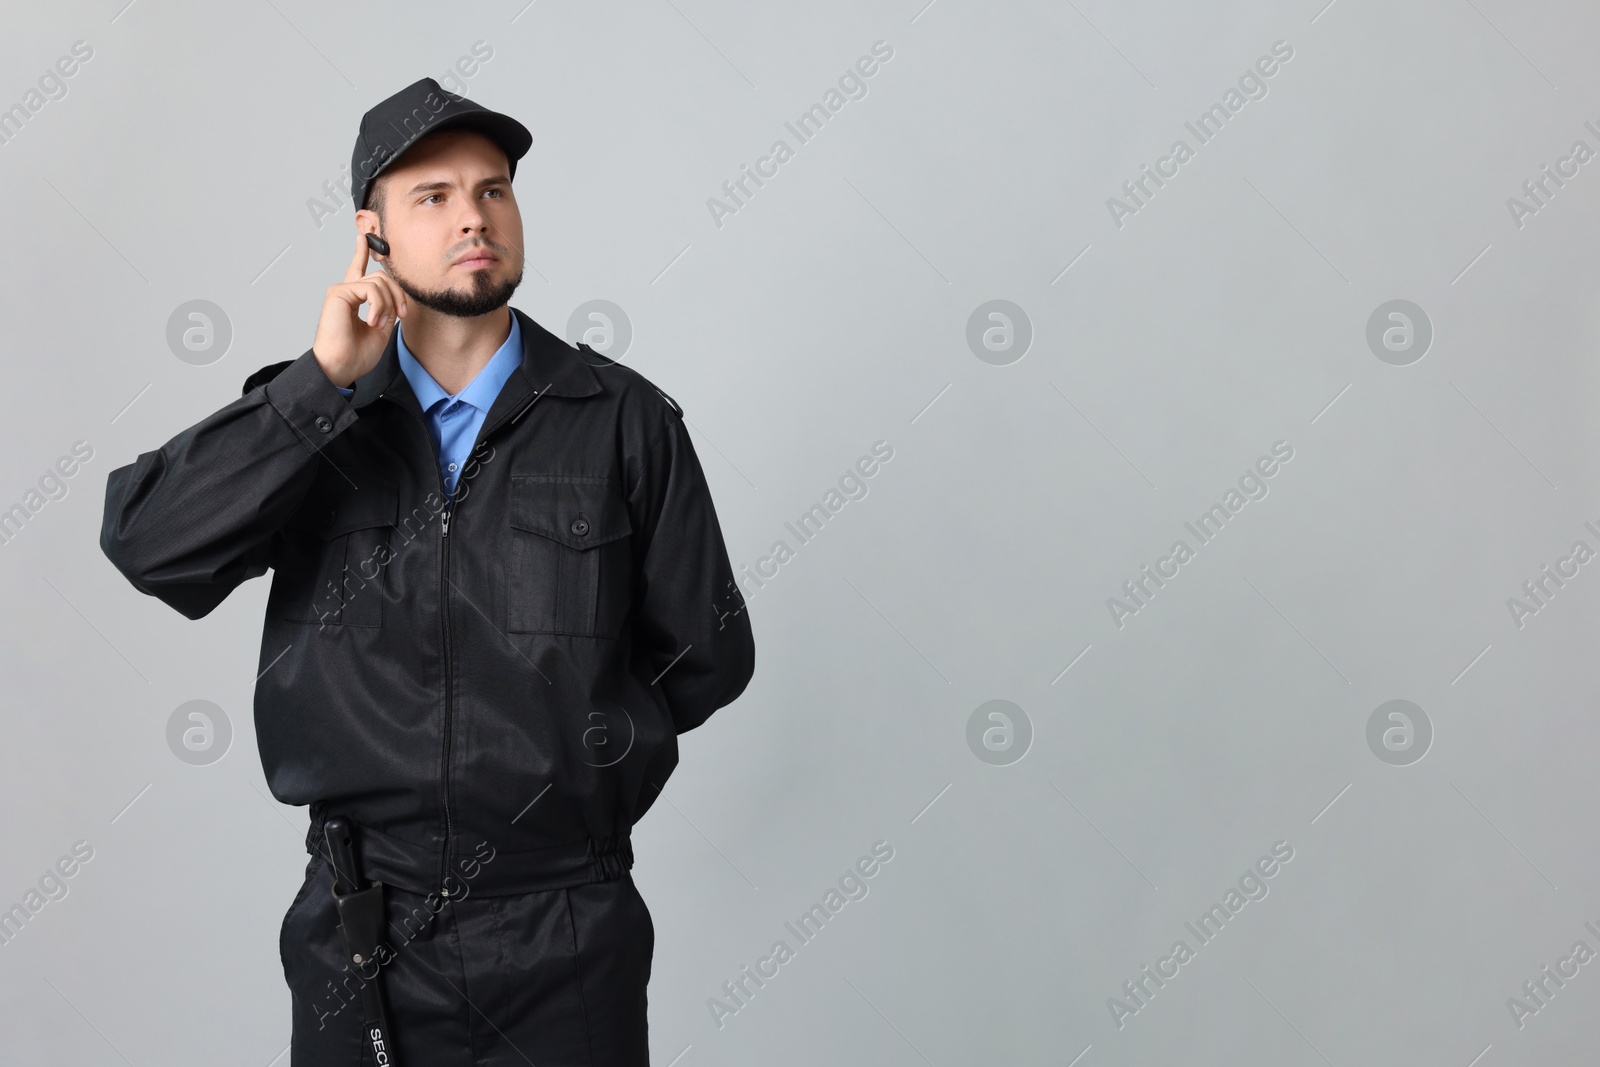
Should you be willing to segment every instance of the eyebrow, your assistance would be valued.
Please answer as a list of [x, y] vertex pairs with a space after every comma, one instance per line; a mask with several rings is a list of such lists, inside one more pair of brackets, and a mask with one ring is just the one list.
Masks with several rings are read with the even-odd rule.
[[[416, 185], [408, 192], [407, 196], [414, 196], [426, 192], [448, 191], [455, 188], [454, 183], [443, 181], [436, 181]], [[476, 189], [482, 189], [492, 185], [510, 185], [510, 177], [503, 175], [484, 179], [477, 183]]]

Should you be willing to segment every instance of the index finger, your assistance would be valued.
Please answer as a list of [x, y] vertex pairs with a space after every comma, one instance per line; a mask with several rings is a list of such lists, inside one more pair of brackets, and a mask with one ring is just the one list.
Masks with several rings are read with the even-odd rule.
[[367, 272], [369, 249], [365, 234], [358, 230], [356, 236], [356, 253], [347, 271], [344, 281], [349, 282], [357, 281], [364, 277]]

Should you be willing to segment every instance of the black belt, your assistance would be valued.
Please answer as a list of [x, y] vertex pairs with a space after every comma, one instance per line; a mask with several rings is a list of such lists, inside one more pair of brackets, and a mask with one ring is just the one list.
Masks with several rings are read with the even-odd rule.
[[339, 927], [349, 959], [363, 980], [360, 991], [365, 1023], [363, 1038], [372, 1052], [375, 1067], [398, 1067], [379, 982], [381, 966], [394, 956], [383, 937], [385, 921], [382, 881], [364, 887], [348, 820], [336, 816], [326, 820], [324, 829], [335, 876], [332, 893], [340, 922]]
[[467, 894], [483, 897], [521, 894], [565, 888], [622, 877], [634, 864], [630, 833], [626, 830], [601, 837], [588, 837], [530, 850], [510, 851], [499, 841], [488, 841], [469, 848], [462, 843], [458, 869], [446, 871], [446, 884], [440, 885], [443, 837], [424, 844], [390, 834], [348, 815], [328, 811], [322, 801], [310, 806], [306, 851], [315, 854], [323, 851], [324, 823], [338, 816], [347, 819], [354, 832], [358, 866], [364, 875], [418, 896], [447, 900]]

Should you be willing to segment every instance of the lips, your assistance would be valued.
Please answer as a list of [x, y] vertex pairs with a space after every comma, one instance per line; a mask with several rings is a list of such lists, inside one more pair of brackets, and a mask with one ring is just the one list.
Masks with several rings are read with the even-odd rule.
[[498, 258], [491, 255], [483, 255], [456, 261], [455, 266], [470, 269], [479, 269], [491, 267], [498, 262]]

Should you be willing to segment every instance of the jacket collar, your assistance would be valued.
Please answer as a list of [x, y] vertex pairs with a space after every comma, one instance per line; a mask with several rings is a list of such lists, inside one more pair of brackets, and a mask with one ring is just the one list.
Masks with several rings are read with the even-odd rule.
[[[486, 427], [493, 427], [509, 410], [518, 412], [530, 401], [547, 394], [574, 398], [594, 395], [602, 391], [599, 379], [580, 351], [547, 330], [517, 308], [510, 307], [520, 329], [523, 359], [500, 391], [486, 417]], [[422, 411], [400, 365], [397, 331], [392, 332], [386, 349], [373, 369], [354, 382], [355, 391], [350, 401], [353, 407], [362, 408], [384, 394]]]

